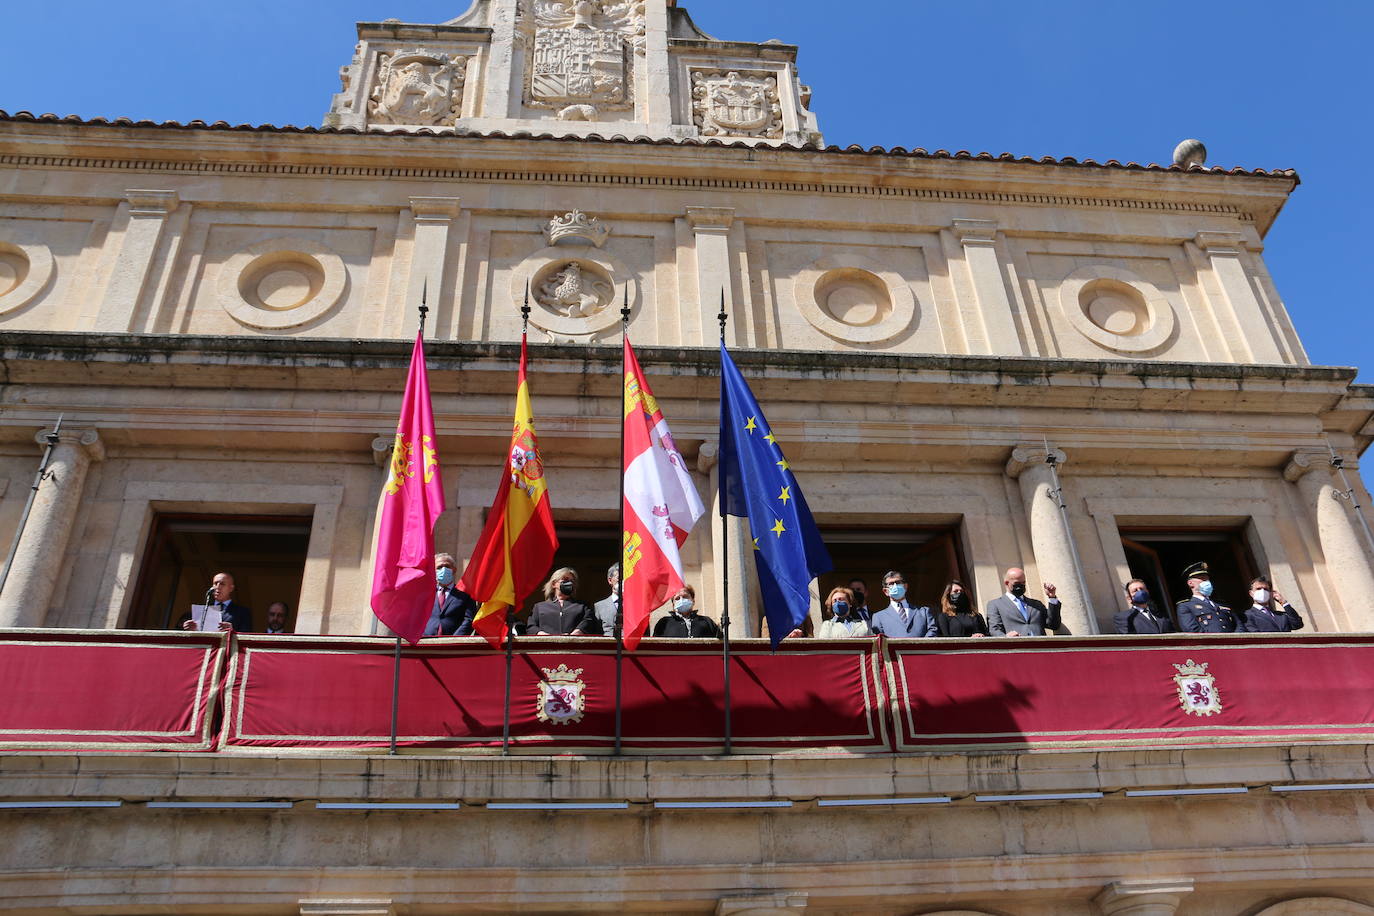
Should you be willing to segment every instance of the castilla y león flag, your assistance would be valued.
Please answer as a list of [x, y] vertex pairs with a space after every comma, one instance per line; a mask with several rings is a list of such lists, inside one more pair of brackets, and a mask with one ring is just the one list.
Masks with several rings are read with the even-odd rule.
[[639, 366], [628, 338], [624, 342], [624, 397], [623, 508], [624, 520], [622, 562], [623, 637], [625, 646], [633, 651], [643, 635], [651, 612], [663, 603], [669, 594], [683, 586], [679, 548], [705, 509], [657, 402]]
[[552, 563], [558, 543], [534, 426], [526, 370], [526, 344], [522, 337], [514, 426], [503, 476], [487, 520], [459, 586], [481, 605], [474, 619], [474, 630], [498, 647], [506, 631], [506, 609], [515, 607], [540, 584]]
[[413, 644], [420, 640], [433, 607], [435, 590], [433, 526], [445, 508], [435, 430], [421, 335], [417, 334], [396, 432], [377, 534], [377, 547], [370, 603], [376, 616], [396, 634]]

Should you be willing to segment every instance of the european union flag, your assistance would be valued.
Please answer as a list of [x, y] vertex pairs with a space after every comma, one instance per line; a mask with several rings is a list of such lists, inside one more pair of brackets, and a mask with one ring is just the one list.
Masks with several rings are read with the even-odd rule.
[[801, 490], [761, 409], [722, 342], [721, 347], [721, 414], [719, 483], [724, 513], [749, 518], [756, 565], [773, 648], [807, 617], [810, 607], [809, 583], [817, 576], [834, 568]]

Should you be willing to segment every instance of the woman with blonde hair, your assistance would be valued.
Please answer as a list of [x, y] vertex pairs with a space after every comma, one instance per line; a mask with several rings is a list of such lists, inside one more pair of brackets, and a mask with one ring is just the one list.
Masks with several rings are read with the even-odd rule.
[[826, 639], [860, 637], [871, 637], [873, 633], [867, 622], [855, 611], [855, 597], [853, 591], [846, 587], [838, 587], [831, 590], [824, 603], [825, 608], [833, 615], [821, 623], [817, 638]]
[[599, 623], [592, 608], [575, 599], [579, 579], [572, 568], [564, 567], [554, 571], [544, 587], [545, 600], [535, 605], [526, 622], [524, 635], [533, 636], [546, 635], [563, 636], [600, 635]]

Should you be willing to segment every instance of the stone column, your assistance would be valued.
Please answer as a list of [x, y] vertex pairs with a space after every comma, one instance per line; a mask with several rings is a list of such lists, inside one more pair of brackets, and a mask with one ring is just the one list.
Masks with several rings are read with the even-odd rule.
[[1196, 234], [1195, 243], [1205, 252], [1215, 277], [1237, 326], [1243, 336], [1251, 361], [1262, 363], [1282, 363], [1287, 362], [1276, 338], [1272, 316], [1268, 315], [1254, 293], [1241, 258], [1244, 247], [1244, 236], [1241, 232], [1203, 231]]
[[[1343, 491], [1332, 471], [1329, 452], [1314, 450], [1300, 450], [1294, 452], [1284, 471], [1285, 480], [1296, 483], [1317, 530], [1322, 553], [1342, 604], [1347, 624], [1355, 632], [1374, 632], [1374, 579], [1366, 537], [1358, 520], [1353, 517], [1353, 509], [1342, 496]], [[1343, 464], [1348, 473], [1357, 473], [1358, 467], [1348, 460]]]
[[697, 524], [709, 524], [713, 573], [713, 591], [712, 606], [717, 609], [717, 617], [725, 610], [724, 587], [724, 571], [728, 569], [730, 588], [730, 636], [738, 638], [754, 638], [760, 634], [759, 619], [762, 610], [758, 605], [759, 594], [757, 588], [747, 519], [730, 516], [724, 522], [729, 544], [723, 543], [720, 513], [718, 443], [706, 442], [699, 447], [696, 470], [709, 476], [709, 491], [712, 496], [706, 515]]
[[1019, 356], [1024, 353], [1013, 316], [1013, 305], [1005, 284], [996, 248], [997, 226], [995, 221], [979, 219], [955, 219], [951, 229], [961, 244], [977, 303], [960, 303], [959, 308], [970, 353]]
[[409, 210], [413, 225], [410, 262], [407, 270], [403, 296], [389, 332], [393, 336], [406, 336], [414, 333], [415, 309], [426, 289], [432, 317], [427, 332], [427, 337], [441, 337], [439, 304], [444, 280], [450, 228], [460, 211], [460, 199], [445, 197], [411, 197]]
[[734, 311], [728, 235], [734, 220], [734, 209], [723, 207], [687, 207], [686, 217], [693, 230], [696, 265], [697, 305], [694, 316], [689, 319], [686, 305], [682, 302], [684, 343], [690, 345], [706, 345], [718, 339], [719, 333], [715, 318], [719, 311], [721, 290], [725, 291], [725, 310], [734, 317], [727, 329], [728, 343], [737, 344], [742, 342], [743, 327]]
[[[104, 458], [103, 446], [95, 429], [63, 426], [53, 448], [46, 475], [34, 498], [31, 511], [21, 535], [0, 601], [0, 627], [37, 627], [43, 625], [51, 603], [76, 515], [82, 501], [84, 484], [90, 461]], [[42, 430], [35, 440], [46, 448], [52, 430]]]
[[1194, 891], [1192, 879], [1142, 879], [1117, 881], [1108, 885], [1093, 899], [1102, 916], [1174, 916], [1184, 896]]
[[169, 216], [179, 205], [179, 197], [176, 191], [131, 189], [126, 192], [126, 202], [121, 205], [116, 217], [116, 225], [122, 227], [122, 240], [92, 330], [99, 332], [127, 332], [131, 330], [139, 303], [152, 272], [152, 266]]
[[[1099, 632], [1096, 619], [1083, 585], [1074, 547], [1066, 529], [1062, 511], [1054, 493], [1054, 479], [1046, 459], [1047, 453], [1043, 446], [1021, 446], [1014, 449], [1006, 468], [1007, 475], [1018, 480], [1025, 506], [1036, 564], [1041, 579], [1055, 584], [1062, 604], [1062, 628], [1072, 635], [1089, 635]], [[1053, 449], [1052, 453], [1060, 467], [1068, 460], [1063, 450]], [[1038, 598], [1039, 582], [1028, 581], [1028, 592]]]

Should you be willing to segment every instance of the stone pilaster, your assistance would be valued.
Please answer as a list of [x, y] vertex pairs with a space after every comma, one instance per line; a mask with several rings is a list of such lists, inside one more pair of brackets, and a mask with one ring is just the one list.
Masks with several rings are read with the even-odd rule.
[[[1070, 540], [1054, 489], [1054, 478], [1046, 458], [1051, 453], [1060, 467], [1068, 460], [1063, 450], [1052, 449], [1048, 454], [1043, 446], [1020, 446], [1014, 449], [1006, 469], [1007, 474], [1019, 482], [1027, 516], [1035, 559], [1040, 578], [1055, 585], [1062, 604], [1062, 628], [1072, 635], [1090, 635], [1099, 631], [1075, 558], [1076, 552]], [[1027, 582], [1030, 595], [1038, 597], [1039, 582]]]
[[0, 598], [0, 627], [34, 627], [43, 625], [51, 603], [77, 512], [82, 502], [85, 479], [91, 461], [104, 459], [103, 447], [96, 429], [64, 426], [59, 433], [43, 429], [35, 439], [45, 448], [55, 439], [45, 478], [34, 496], [31, 512], [21, 534], [10, 571]]
[[1241, 232], [1203, 231], [1196, 234], [1195, 242], [1205, 254], [1235, 322], [1244, 338], [1250, 361], [1262, 363], [1282, 363], [1287, 362], [1276, 339], [1272, 318], [1265, 311], [1254, 292], [1241, 259], [1244, 248], [1244, 236]]
[[[734, 220], [734, 209], [725, 207], [687, 207], [686, 218], [694, 234], [697, 288], [697, 307], [691, 318], [683, 307], [684, 343], [699, 345], [707, 344], [719, 338], [715, 317], [719, 311], [721, 290], [724, 291], [726, 312], [734, 315], [728, 235]], [[742, 345], [744, 329], [737, 319], [727, 327], [728, 342]]]
[[709, 492], [713, 495], [706, 516], [698, 524], [709, 524], [713, 573], [712, 604], [718, 618], [726, 608], [723, 572], [728, 570], [730, 589], [730, 636], [740, 638], [757, 637], [760, 633], [759, 621], [762, 609], [759, 600], [747, 519], [731, 516], [726, 518], [724, 524], [726, 532], [723, 536], [720, 509], [718, 444], [713, 441], [701, 444], [697, 458], [697, 471], [709, 477]]
[[[1329, 452], [1317, 450], [1299, 450], [1294, 452], [1284, 470], [1285, 479], [1296, 484], [1317, 530], [1323, 556], [1342, 603], [1347, 623], [1351, 630], [1359, 632], [1374, 632], [1374, 573], [1371, 569], [1370, 555], [1363, 530], [1346, 501], [1331, 468]], [[1345, 469], [1352, 473], [1358, 471], [1353, 462], [1345, 461]]]
[[952, 232], [960, 242], [977, 303], [959, 303], [966, 341], [971, 354], [1024, 355], [1013, 316], [1013, 305], [1004, 282], [996, 248], [997, 223], [991, 220], [977, 219], [954, 219]]
[[1093, 899], [1102, 916], [1173, 916], [1180, 905], [1183, 897], [1193, 891], [1192, 879], [1144, 879], [1116, 881], [1108, 885]]
[[406, 336], [413, 331], [414, 311], [426, 289], [432, 317], [427, 336], [445, 337], [439, 326], [441, 295], [444, 281], [451, 226], [460, 212], [460, 199], [445, 197], [410, 197], [409, 210], [413, 232], [410, 261], [404, 285], [404, 295], [389, 331], [392, 336]]
[[152, 274], [152, 269], [169, 217], [180, 205], [177, 191], [131, 189], [126, 192], [126, 200], [120, 206], [115, 219], [115, 228], [122, 231], [122, 241], [92, 329], [98, 332], [126, 332], [131, 330], [142, 297]]

